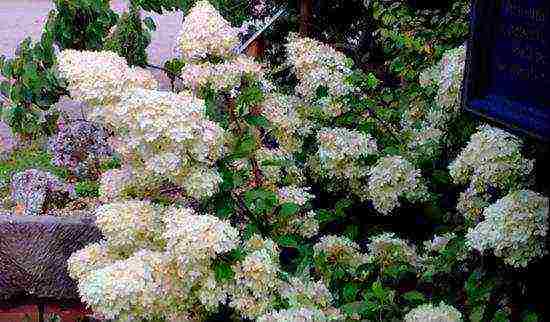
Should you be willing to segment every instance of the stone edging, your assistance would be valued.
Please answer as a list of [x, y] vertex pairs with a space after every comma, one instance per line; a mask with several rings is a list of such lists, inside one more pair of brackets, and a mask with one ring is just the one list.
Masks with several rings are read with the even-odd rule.
[[35, 298], [62, 300], [79, 300], [75, 282], [67, 275], [66, 262], [72, 253], [91, 243], [99, 241], [102, 237], [100, 232], [94, 224], [94, 218], [89, 216], [67, 217], [39, 216], [14, 216], [0, 213], [0, 304], [9, 303], [10, 299], [22, 296], [31, 296]]

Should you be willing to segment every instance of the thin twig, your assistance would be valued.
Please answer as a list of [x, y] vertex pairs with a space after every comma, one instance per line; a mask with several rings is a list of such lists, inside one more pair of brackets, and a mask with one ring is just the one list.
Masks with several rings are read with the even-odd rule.
[[185, 80], [183, 78], [169, 70], [165, 68], [158, 66], [150, 64], [146, 64], [146, 66], [155, 69], [160, 70], [164, 72], [171, 78], [173, 77], [178, 79], [183, 82], [185, 82]]
[[387, 130], [388, 130], [390, 134], [394, 139], [396, 142], [400, 142], [400, 141], [397, 134], [394, 131], [393, 127], [385, 122], [385, 120], [381, 119], [376, 113], [374, 110], [367, 106], [365, 106], [367, 110], [373, 117], [375, 119]]

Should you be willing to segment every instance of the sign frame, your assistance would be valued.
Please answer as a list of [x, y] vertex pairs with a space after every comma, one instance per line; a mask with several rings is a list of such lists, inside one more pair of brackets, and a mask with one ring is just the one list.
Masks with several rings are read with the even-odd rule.
[[[491, 62], [496, 58], [491, 56], [492, 47], [486, 44], [495, 44], [498, 23], [493, 23], [499, 16], [499, 10], [504, 0], [472, 0], [470, 30], [470, 36], [467, 42], [465, 66], [461, 100], [462, 108], [478, 117], [494, 123], [511, 131], [532, 137], [544, 142], [550, 142], [550, 103], [546, 106], [530, 104], [515, 100], [491, 101], [484, 91], [488, 90], [491, 79]], [[471, 102], [476, 102], [477, 106], [473, 107]], [[547, 40], [550, 41], [550, 33]], [[486, 102], [485, 107], [484, 104], [478, 102]], [[547, 18], [550, 19], [550, 13]]]

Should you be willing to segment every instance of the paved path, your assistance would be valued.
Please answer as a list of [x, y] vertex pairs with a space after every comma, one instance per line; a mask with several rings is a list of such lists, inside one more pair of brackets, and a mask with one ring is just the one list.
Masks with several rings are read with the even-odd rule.
[[[17, 46], [22, 40], [29, 36], [35, 39], [39, 39], [42, 27], [46, 20], [48, 12], [53, 8], [53, 4], [48, 0], [0, 0], [0, 54], [12, 57]], [[165, 61], [173, 56], [173, 51], [176, 37], [179, 32], [181, 22], [183, 17], [181, 12], [169, 12], [164, 15], [150, 14], [146, 13], [145, 15], [151, 16], [157, 24], [157, 29], [153, 36], [152, 43], [148, 49], [149, 56], [151, 64], [161, 65]], [[7, 133], [9, 133], [4, 124], [0, 120], [0, 154], [11, 147], [10, 140]], [[112, 0], [112, 7], [118, 12], [122, 12], [126, 7], [126, 1], [120, 0]], [[155, 73], [161, 81], [162, 87], [167, 87], [167, 81], [165, 77], [157, 71]]]
[[[29, 36], [37, 40], [40, 36], [42, 27], [46, 19], [48, 12], [53, 8], [53, 4], [47, 0], [0, 0], [0, 53], [8, 56], [12, 56], [17, 45], [20, 41]], [[149, 49], [150, 61], [155, 64], [158, 64], [173, 56], [173, 50], [176, 37], [178, 33], [182, 19], [182, 13], [178, 12], [172, 12], [161, 16], [156, 14], [150, 14], [157, 24], [157, 30], [153, 36], [152, 43]], [[121, 12], [126, 8], [125, 1], [119, 0], [114, 0], [111, 5], [117, 12]]]

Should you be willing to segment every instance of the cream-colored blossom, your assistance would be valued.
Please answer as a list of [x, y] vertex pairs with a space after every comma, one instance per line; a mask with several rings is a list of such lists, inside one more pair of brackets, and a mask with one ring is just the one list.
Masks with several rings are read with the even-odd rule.
[[487, 208], [483, 213], [484, 220], [473, 229], [469, 229], [466, 237], [468, 246], [482, 252], [489, 249], [493, 249], [495, 256], [503, 258], [506, 264], [516, 267], [525, 267], [531, 262], [546, 255], [545, 241], [548, 231], [548, 221], [549, 199], [539, 194], [528, 190], [521, 190], [512, 192]]
[[400, 206], [399, 198], [401, 197], [411, 201], [422, 201], [426, 199], [427, 195], [427, 189], [422, 180], [421, 174], [419, 170], [415, 169], [413, 165], [405, 159], [399, 156], [389, 156], [380, 159], [370, 171], [367, 187], [369, 197], [372, 201], [374, 206], [377, 211], [385, 215], [389, 214], [396, 208]]
[[415, 308], [408, 313], [404, 318], [404, 322], [459, 322], [463, 321], [462, 315], [458, 310], [451, 306], [441, 302], [439, 305], [427, 304], [422, 305]]

